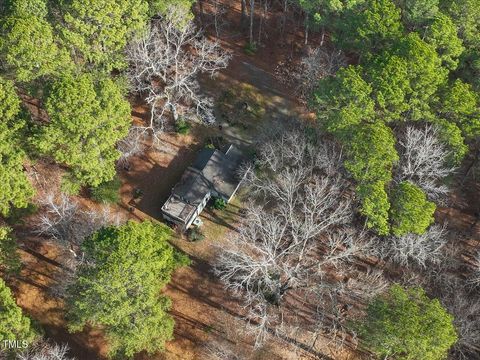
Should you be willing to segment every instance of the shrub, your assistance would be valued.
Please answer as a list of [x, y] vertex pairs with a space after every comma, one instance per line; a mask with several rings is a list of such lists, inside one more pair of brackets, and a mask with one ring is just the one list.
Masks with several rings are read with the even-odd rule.
[[188, 134], [191, 127], [190, 123], [189, 123], [183, 119], [179, 119], [175, 124], [175, 131], [180, 134], [184, 135]]
[[257, 51], [257, 47], [255, 43], [248, 42], [245, 46], [244, 48], [244, 52], [248, 55], [254, 56]]
[[196, 241], [200, 241], [204, 239], [205, 237], [205, 236], [200, 230], [198, 227], [194, 227], [187, 230], [187, 237], [189, 241], [195, 242]]
[[214, 198], [212, 202], [212, 203], [211, 207], [216, 210], [223, 210], [226, 208], [226, 204], [225, 200], [224, 200], [220, 198]]
[[119, 194], [119, 190], [121, 186], [121, 180], [116, 176], [113, 180], [103, 183], [98, 186], [91, 189], [91, 196], [94, 201], [101, 203], [115, 203], [119, 202], [120, 198]]

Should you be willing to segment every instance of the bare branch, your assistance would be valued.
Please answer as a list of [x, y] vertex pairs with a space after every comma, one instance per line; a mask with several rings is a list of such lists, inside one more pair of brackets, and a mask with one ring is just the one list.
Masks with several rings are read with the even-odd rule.
[[215, 122], [212, 99], [202, 94], [197, 78], [202, 73], [212, 76], [217, 72], [227, 66], [230, 56], [216, 43], [205, 38], [201, 31], [196, 30], [193, 22], [188, 20], [188, 15], [183, 7], [172, 6], [162, 18], [152, 20], [150, 27], [143, 37], [132, 42], [127, 49], [127, 58], [130, 63], [128, 76], [134, 92], [146, 95], [146, 100], [152, 110], [149, 122], [140, 128], [152, 136], [156, 142], [160, 141], [159, 134], [163, 131], [169, 119], [176, 121], [181, 117], [192, 120], [197, 119], [209, 124]]
[[[339, 270], [346, 264], [370, 250], [372, 240], [365, 234], [346, 227], [352, 218], [353, 211], [350, 199], [346, 194], [349, 184], [339, 176], [330, 176], [339, 166], [340, 156], [327, 156], [333, 153], [332, 144], [313, 144], [304, 130], [298, 129], [273, 135], [273, 140], [263, 142], [258, 152], [257, 170], [249, 164], [243, 168], [250, 191], [262, 205], [250, 204], [238, 233], [219, 249], [215, 271], [227, 288], [243, 298], [247, 318], [256, 337], [256, 346], [262, 345], [270, 334], [283, 327], [286, 315], [284, 305], [290, 294], [306, 291], [323, 283], [328, 291], [338, 291], [325, 277], [329, 269]], [[327, 154], [317, 154], [323, 150]], [[334, 296], [328, 293], [324, 296]]]
[[311, 95], [319, 80], [329, 76], [333, 76], [340, 68], [347, 65], [347, 60], [343, 52], [336, 50], [329, 50], [322, 47], [311, 50], [309, 54], [302, 59], [300, 66], [295, 75], [297, 82], [296, 92], [299, 97], [305, 100]]
[[446, 226], [434, 225], [429, 228], [427, 232], [421, 235], [411, 234], [407, 234], [400, 237], [392, 236], [385, 239], [379, 239], [376, 245], [376, 252], [382, 257], [387, 258], [396, 263], [404, 267], [414, 264], [425, 269], [430, 264], [438, 264], [444, 260], [445, 255], [444, 248], [448, 241]]
[[146, 133], [143, 129], [133, 126], [129, 131], [128, 136], [118, 142], [117, 147], [121, 154], [121, 158], [117, 161], [120, 166], [127, 166], [130, 158], [138, 155], [144, 152], [146, 148], [145, 143]]
[[437, 201], [441, 201], [448, 194], [449, 190], [447, 186], [441, 182], [447, 177], [455, 172], [456, 168], [445, 165], [450, 153], [445, 146], [440, 141], [438, 135], [438, 129], [434, 126], [430, 124], [421, 129], [418, 129], [412, 126], [408, 126], [405, 131], [403, 138], [399, 142], [401, 149], [401, 159], [397, 177], [398, 181], [408, 180], [416, 184], [423, 189], [430, 199]]
[[74, 358], [68, 355], [69, 349], [68, 345], [64, 344], [60, 345], [55, 343], [51, 343], [41, 339], [31, 346], [28, 347], [28, 349], [16, 355], [16, 360], [74, 360]]
[[479, 289], [480, 289], [480, 249], [475, 256], [474, 265], [474, 269], [470, 277], [468, 278], [467, 283], [474, 288]]

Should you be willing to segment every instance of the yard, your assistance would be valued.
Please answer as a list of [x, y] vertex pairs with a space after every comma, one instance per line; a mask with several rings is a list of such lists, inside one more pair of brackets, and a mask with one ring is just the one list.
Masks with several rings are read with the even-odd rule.
[[[219, 139], [223, 142], [236, 144], [248, 154], [257, 135], [267, 124], [293, 116], [299, 116], [301, 109], [275, 80], [273, 75], [244, 60], [244, 56], [240, 55], [233, 62], [231, 67], [216, 78], [202, 80], [206, 90], [215, 92], [219, 121], [217, 125], [209, 127], [195, 123], [186, 134], [164, 133], [160, 150], [149, 146], [145, 153], [133, 159], [128, 170], [120, 168], [119, 173], [122, 182], [120, 203], [110, 210], [123, 218], [148, 219], [161, 222], [161, 207], [187, 167], [193, 162], [198, 151], [206, 145]], [[242, 350], [242, 344], [252, 341], [243, 331], [242, 307], [213, 276], [212, 265], [217, 246], [221, 246], [223, 240], [235, 234], [244, 195], [241, 190], [224, 210], [205, 209], [201, 216], [205, 240], [190, 243], [183, 234], [176, 234], [172, 243], [190, 256], [193, 261], [192, 266], [177, 271], [166, 290], [173, 303], [172, 313], [176, 321], [175, 339], [167, 344], [166, 352], [155, 357], [139, 354], [137, 359], [199, 359], [207, 341], [227, 342], [235, 344]], [[63, 312], [64, 304], [50, 295], [56, 276], [62, 276], [63, 255], [55, 244], [44, 241], [31, 235], [29, 219], [25, 223], [17, 225], [17, 232], [23, 234], [24, 242], [22, 256], [25, 266], [20, 280], [14, 282], [19, 304], [46, 329], [48, 336], [60, 342], [67, 342], [78, 359], [92, 360], [106, 357], [107, 345], [100, 329], [88, 329], [79, 334], [68, 334]], [[35, 167], [35, 181], [42, 192], [47, 192], [58, 183], [62, 169], [43, 162]], [[283, 345], [276, 346], [272, 344], [258, 353], [258, 359], [276, 359], [284, 357], [288, 352]], [[140, 121], [148, 115], [147, 106], [140, 101], [134, 101], [133, 121]], [[79, 201], [88, 207], [99, 206], [84, 197], [78, 197]]]
[[[217, 124], [210, 126], [195, 123], [185, 134], [170, 132], [162, 133], [161, 146], [156, 148], [148, 144], [144, 153], [131, 159], [129, 169], [121, 167], [118, 171], [122, 184], [120, 191], [122, 201], [110, 207], [110, 211], [123, 219], [149, 220], [162, 222], [161, 208], [175, 185], [203, 147], [216, 142], [231, 143], [241, 148], [246, 155], [252, 155], [252, 145], [264, 130], [292, 117], [310, 120], [312, 116], [295, 96], [293, 89], [278, 80], [273, 71], [276, 64], [287, 61], [291, 54], [299, 55], [298, 51], [272, 43], [260, 48], [255, 56], [245, 55], [243, 37], [230, 28], [221, 39], [222, 46], [232, 52], [233, 56], [229, 67], [214, 79], [201, 78], [202, 91], [216, 98]], [[223, 210], [205, 209], [201, 215], [203, 240], [192, 242], [183, 234], [175, 233], [171, 244], [189, 255], [193, 265], [176, 271], [165, 292], [172, 300], [172, 314], [175, 320], [174, 340], [168, 342], [164, 353], [153, 356], [141, 353], [136, 356], [136, 360], [180, 360], [209, 359], [204, 355], [207, 344], [230, 344], [240, 355], [251, 351], [252, 337], [245, 332], [244, 310], [238, 299], [226, 291], [212, 272], [217, 249], [228, 239], [235, 236], [247, 195], [241, 187], [236, 196]], [[17, 237], [22, 240], [21, 252], [24, 268], [21, 275], [13, 284], [18, 303], [28, 314], [46, 329], [47, 335], [56, 341], [68, 343], [77, 359], [106, 359], [107, 345], [101, 329], [87, 329], [80, 333], [70, 334], [66, 328], [63, 302], [50, 295], [58, 277], [65, 273], [64, 256], [57, 245], [32, 235], [32, 217], [15, 225]], [[449, 222], [452, 227], [469, 235], [459, 241], [464, 249], [463, 256], [468, 259], [474, 253], [469, 250], [477, 247], [480, 240], [480, 224], [475, 222], [480, 191], [467, 181], [460, 189], [449, 206], [438, 210], [436, 216], [442, 222]], [[349, 350], [338, 354], [323, 338], [317, 339], [317, 348], [322, 348], [322, 354], [307, 349], [312, 339], [306, 339], [303, 347], [291, 338], [270, 342], [256, 353], [256, 359], [359, 359], [361, 355]], [[41, 162], [28, 171], [38, 190], [44, 193], [57, 187], [62, 169], [47, 162]], [[141, 99], [132, 99], [133, 121], [140, 122], [149, 118], [148, 107]], [[81, 194], [76, 199], [88, 208], [100, 206]]]

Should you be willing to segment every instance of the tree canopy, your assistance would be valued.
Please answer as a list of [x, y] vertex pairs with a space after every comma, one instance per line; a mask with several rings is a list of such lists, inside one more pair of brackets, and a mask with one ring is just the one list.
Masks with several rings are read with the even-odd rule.
[[368, 56], [372, 53], [383, 49], [393, 44], [398, 37], [402, 35], [403, 29], [400, 19], [400, 11], [391, 0], [368, 0], [358, 6], [345, 11], [342, 18], [336, 22], [336, 27], [333, 35], [335, 43], [341, 48], [347, 51], [355, 51], [363, 55]]
[[395, 149], [395, 139], [392, 130], [387, 126], [381, 122], [374, 122], [376, 123], [363, 124], [351, 130], [351, 135], [348, 139], [351, 145], [348, 149], [349, 159], [345, 162], [345, 166], [357, 181], [381, 181], [388, 182], [391, 178], [391, 172], [394, 163], [398, 161], [398, 155]]
[[326, 78], [320, 82], [314, 94], [314, 100], [318, 113], [319, 118], [324, 119], [321, 125], [325, 127], [327, 131], [335, 133], [342, 134], [345, 129], [358, 124], [365, 119], [370, 120], [374, 115], [374, 104], [370, 96], [372, 90], [370, 85], [363, 80], [362, 75], [362, 68], [358, 66], [350, 66], [339, 70], [335, 77]]
[[411, 33], [396, 44], [394, 51], [397, 55], [402, 57], [407, 63], [409, 81], [411, 90], [409, 95], [406, 100], [409, 107], [408, 119], [413, 121], [431, 119], [433, 115], [431, 110], [430, 105], [438, 89], [446, 80], [448, 71], [441, 66], [441, 60], [436, 51], [435, 47], [427, 43], [416, 33]]
[[[389, 228], [398, 232], [398, 224], [392, 223], [401, 219], [406, 228], [413, 229], [413, 224], [418, 223], [415, 232], [425, 231], [430, 223], [431, 214], [412, 213], [407, 206], [389, 208], [393, 194], [398, 194], [390, 183], [398, 161], [395, 147], [397, 140], [394, 129], [402, 130], [398, 122], [434, 123], [438, 126], [440, 139], [448, 146], [450, 153], [448, 163], [459, 164], [468, 151], [466, 143], [480, 134], [478, 97], [472, 85], [459, 79], [455, 79], [455, 75], [464, 73], [465, 63], [465, 52], [472, 52], [470, 33], [476, 31], [472, 23], [468, 25], [468, 30], [460, 27], [455, 16], [462, 17], [458, 5], [440, 3], [436, 0], [407, 0], [395, 2], [391, 0], [368, 0], [341, 12], [336, 20], [331, 22], [332, 36], [337, 46], [358, 56], [358, 64], [342, 68], [333, 76], [321, 79], [312, 96], [312, 104], [315, 108], [320, 125], [344, 144], [347, 155], [345, 166], [358, 183], [357, 190], [361, 204], [360, 213], [367, 217], [367, 225], [381, 234], [386, 234]], [[463, 11], [472, 5], [466, 0], [461, 2]], [[416, 188], [417, 200], [421, 203], [422, 190]], [[410, 217], [412, 226], [406, 226], [405, 219]]]
[[168, 242], [171, 232], [168, 228], [162, 225], [156, 225], [148, 221], [140, 223], [130, 221], [124, 225], [118, 227], [114, 226], [103, 228], [85, 240], [82, 246], [87, 260], [80, 270], [76, 281], [69, 289], [69, 308], [68, 313], [70, 330], [75, 331], [81, 330], [86, 324], [104, 327], [111, 347], [111, 354], [130, 357], [134, 354], [144, 350], [150, 353], [163, 349], [166, 341], [172, 338], [174, 321], [168, 313], [171, 302], [167, 297], [160, 295], [161, 290], [170, 280], [172, 272], [178, 267], [187, 263], [186, 257], [178, 253]]
[[436, 207], [434, 203], [428, 201], [424, 192], [419, 187], [407, 181], [399, 184], [393, 191], [391, 212], [392, 224], [392, 232], [398, 236], [404, 235], [410, 233], [423, 234], [426, 230], [434, 221], [433, 214]]
[[[172, 6], [181, 7], [190, 10], [195, 2], [194, 0], [148, 0], [149, 12], [150, 16], [161, 14], [166, 14]], [[194, 18], [192, 13], [189, 18], [190, 19]]]
[[436, 50], [442, 60], [443, 66], [451, 70], [455, 70], [457, 67], [459, 60], [458, 60], [464, 50], [462, 41], [457, 34], [457, 28], [450, 17], [440, 12], [434, 19], [429, 27], [427, 28], [425, 40], [436, 48]]
[[11, 234], [11, 229], [7, 227], [0, 226], [0, 264], [3, 268], [4, 273], [8, 275], [14, 274], [19, 272], [21, 265], [20, 258], [17, 252], [17, 245], [16, 241]]
[[11, 291], [2, 279], [0, 279], [0, 309], [3, 309], [0, 313], [0, 337], [2, 340], [24, 340], [30, 343], [34, 340], [37, 335], [33, 328], [32, 328], [30, 319], [23, 314], [21, 308], [16, 303]]
[[78, 56], [76, 60], [80, 62], [84, 61], [106, 71], [123, 68], [127, 65], [124, 60], [123, 51], [129, 39], [144, 28], [147, 24], [148, 5], [146, 1], [142, 0], [73, 0], [65, 6], [64, 25], [62, 32], [67, 46]]
[[17, 96], [12, 82], [4, 79], [0, 78], [0, 214], [4, 215], [8, 215], [11, 206], [20, 207], [26, 207], [30, 198], [33, 196], [34, 191], [32, 186], [28, 180], [23, 169], [24, 162], [26, 161], [26, 156], [20, 145], [19, 133], [24, 123], [16, 118], [20, 111], [20, 100]]
[[454, 123], [461, 129], [464, 136], [469, 139], [480, 136], [480, 108], [479, 97], [470, 84], [466, 83], [459, 79], [457, 79], [450, 85], [446, 87], [442, 94], [443, 100], [440, 105], [440, 112], [442, 116]]
[[130, 123], [130, 105], [123, 95], [121, 87], [111, 79], [107, 78], [94, 79], [93, 75], [86, 73], [78, 76], [66, 75], [52, 83], [47, 96], [45, 106], [50, 118], [49, 123], [41, 128], [36, 143], [41, 152], [50, 155], [57, 161], [71, 167], [73, 175], [81, 183], [96, 186], [103, 182], [112, 180], [115, 174], [115, 162], [121, 154], [115, 149], [115, 144], [127, 134]]
[[374, 228], [381, 235], [386, 235], [390, 233], [389, 218], [389, 214], [390, 204], [388, 195], [385, 189], [386, 185], [384, 181], [377, 181], [375, 182], [360, 184], [356, 190], [361, 201], [360, 213], [366, 217], [366, 224], [368, 228]]
[[398, 285], [393, 285], [385, 296], [376, 297], [368, 306], [366, 319], [358, 326], [359, 334], [364, 344], [378, 356], [401, 360], [411, 360], [415, 359], [434, 360], [445, 359], [450, 348], [457, 340], [457, 334], [452, 323], [453, 317], [445, 310], [437, 299], [429, 299], [422, 288], [409, 288], [405, 289]]
[[403, 115], [409, 108], [406, 100], [411, 92], [408, 63], [404, 58], [386, 51], [371, 60], [366, 69], [366, 77], [372, 88], [372, 96], [375, 101], [376, 107], [376, 112], [379, 118], [387, 122], [397, 120], [401, 120]]
[[20, 0], [13, 2], [2, 23], [2, 37], [0, 41], [0, 45], [1, 53], [4, 58], [8, 69], [14, 73], [16, 80], [24, 82], [30, 81], [42, 76], [54, 74], [60, 69], [64, 71], [72, 66], [69, 55], [64, 49], [58, 46], [56, 37], [52, 25], [46, 20], [47, 12], [46, 5], [42, 0], [30, 1]]
[[400, 3], [403, 10], [403, 17], [404, 21], [409, 27], [414, 29], [420, 27], [436, 16], [439, 10], [439, 0], [401, 0]]

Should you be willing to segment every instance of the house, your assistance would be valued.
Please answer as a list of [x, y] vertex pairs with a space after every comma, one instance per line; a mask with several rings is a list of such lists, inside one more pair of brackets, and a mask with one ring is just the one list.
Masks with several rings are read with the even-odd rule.
[[162, 207], [162, 214], [165, 219], [178, 225], [184, 230], [188, 229], [197, 218], [206, 205], [210, 198], [214, 197], [223, 199], [227, 204], [233, 198], [241, 182], [237, 175], [237, 170], [243, 159], [241, 151], [233, 145], [229, 145], [225, 152], [214, 149], [205, 148], [198, 154], [196, 159], [192, 165], [187, 168], [178, 184], [174, 187], [170, 196]]

